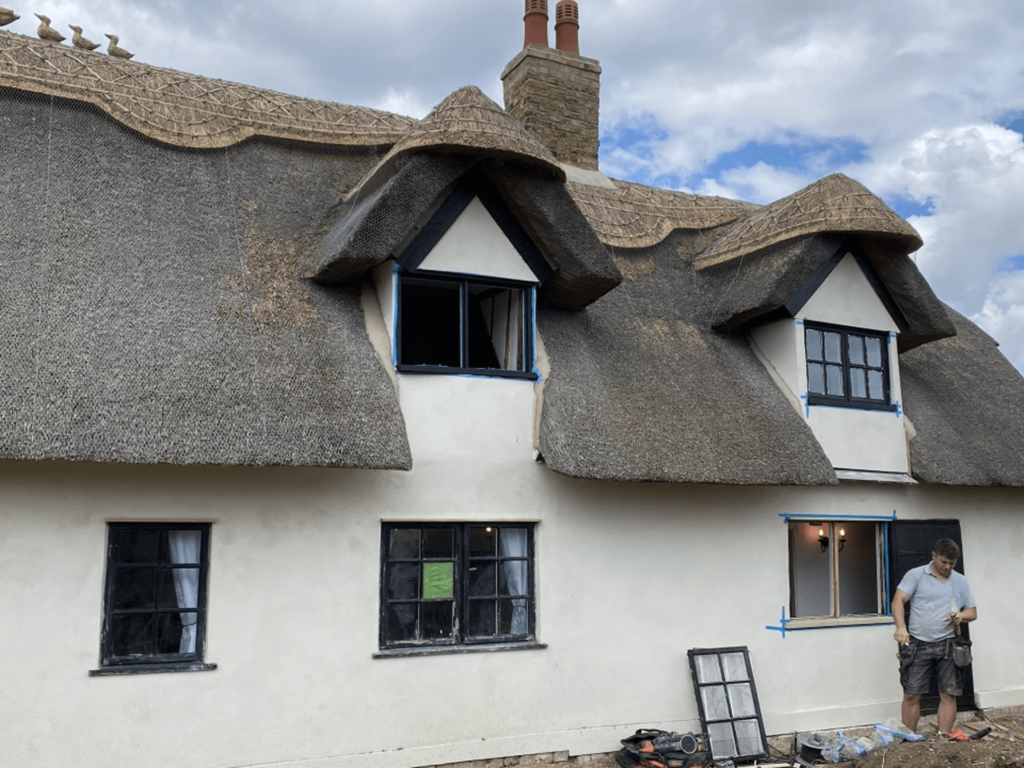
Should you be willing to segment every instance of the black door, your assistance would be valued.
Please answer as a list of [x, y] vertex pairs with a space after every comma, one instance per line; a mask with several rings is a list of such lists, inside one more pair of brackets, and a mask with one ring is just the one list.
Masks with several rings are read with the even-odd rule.
[[[929, 563], [935, 542], [942, 538], [948, 538], [956, 542], [961, 549], [961, 556], [955, 567], [956, 572], [964, 574], [964, 557], [959, 520], [914, 520], [910, 521], [893, 521], [890, 531], [890, 558], [891, 570], [889, 588], [890, 603], [903, 576], [912, 568]], [[976, 709], [973, 685], [973, 668], [969, 667], [965, 670], [964, 693], [957, 700], [958, 711], [972, 711]], [[933, 679], [928, 695], [921, 698], [921, 711], [924, 715], [937, 713], [939, 698], [936, 683]], [[967, 624], [962, 624], [962, 634], [969, 639], [969, 628]]]

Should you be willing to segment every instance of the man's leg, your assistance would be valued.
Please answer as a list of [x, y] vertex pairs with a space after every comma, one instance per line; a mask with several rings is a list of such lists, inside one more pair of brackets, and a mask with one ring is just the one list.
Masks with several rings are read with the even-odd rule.
[[[902, 722], [915, 733], [917, 732], [917, 727], [920, 716], [920, 700], [921, 696], [918, 694], [908, 694], [904, 693], [901, 710]], [[954, 714], [955, 712], [955, 698], [954, 700]]]
[[957, 711], [957, 706], [956, 697], [952, 695], [939, 692], [940, 700], [937, 717], [939, 731], [948, 734], [952, 729], [954, 725]]

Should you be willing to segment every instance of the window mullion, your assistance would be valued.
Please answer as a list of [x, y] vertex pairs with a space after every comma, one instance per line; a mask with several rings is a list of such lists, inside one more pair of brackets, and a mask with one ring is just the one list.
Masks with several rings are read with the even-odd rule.
[[836, 522], [829, 522], [829, 541], [831, 542], [830, 551], [832, 578], [832, 615], [837, 618], [841, 616], [840, 591], [839, 548], [839, 541], [836, 532]]
[[468, 370], [470, 366], [469, 355], [469, 319], [468, 315], [469, 293], [469, 284], [467, 279], [460, 282], [460, 353], [461, 367]]

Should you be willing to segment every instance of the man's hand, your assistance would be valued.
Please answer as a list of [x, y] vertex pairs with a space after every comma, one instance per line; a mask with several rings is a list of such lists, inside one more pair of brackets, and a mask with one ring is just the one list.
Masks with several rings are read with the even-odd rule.
[[904, 627], [904, 628], [897, 627], [894, 634], [894, 638], [899, 645], [908, 645], [910, 637], [908, 630]]
[[954, 626], [958, 626], [962, 623], [963, 619], [963, 615], [961, 611], [958, 610], [950, 613], [950, 618], [954, 625]]

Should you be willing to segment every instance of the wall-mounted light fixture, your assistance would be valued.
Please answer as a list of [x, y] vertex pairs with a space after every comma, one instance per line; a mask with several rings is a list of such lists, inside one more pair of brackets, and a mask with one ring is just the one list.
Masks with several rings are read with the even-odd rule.
[[822, 554], [826, 552], [828, 548], [830, 539], [825, 533], [823, 527], [819, 527], [818, 534], [818, 541], [820, 545]]
[[[822, 553], [827, 553], [831, 539], [826, 533], [824, 525], [816, 522], [809, 523], [810, 527], [818, 526], [818, 534], [817, 539]], [[842, 552], [847, 541], [845, 526], [840, 526], [838, 530], [838, 551]], [[833, 527], [835, 523], [829, 523], [829, 533], [834, 533]]]

